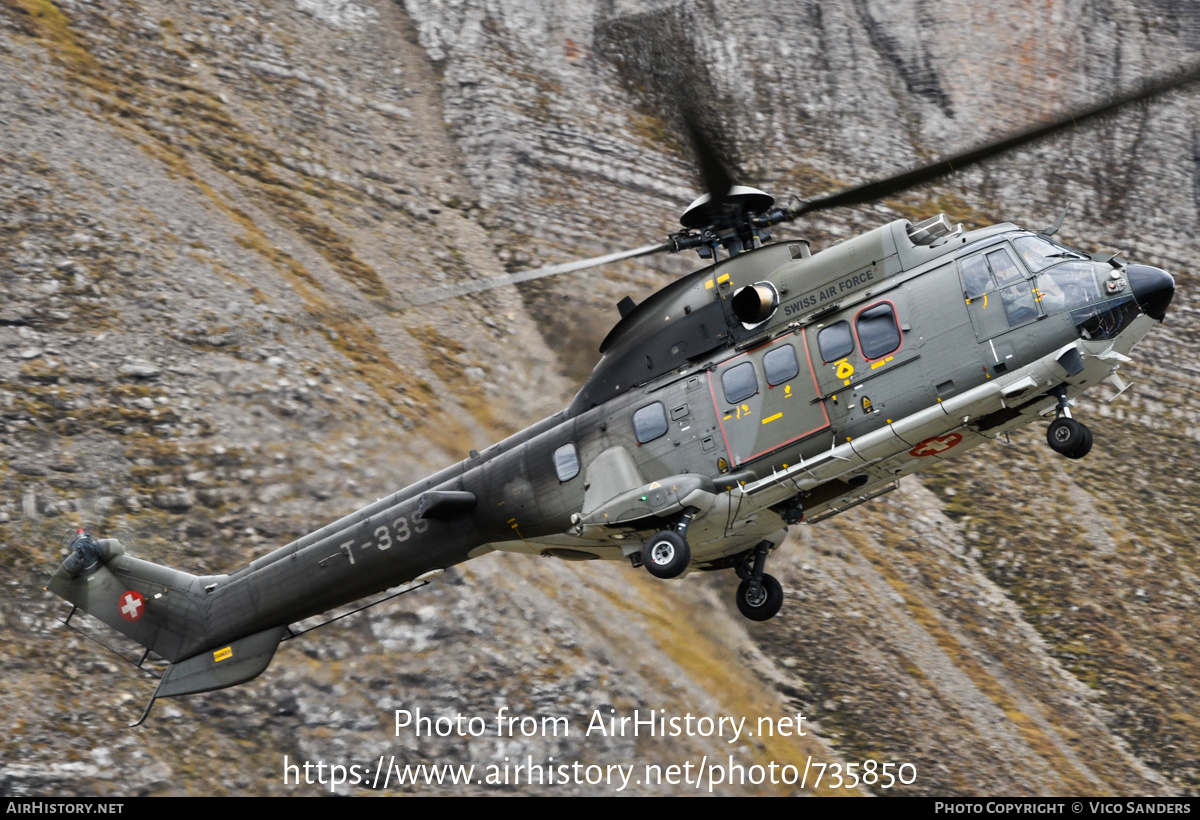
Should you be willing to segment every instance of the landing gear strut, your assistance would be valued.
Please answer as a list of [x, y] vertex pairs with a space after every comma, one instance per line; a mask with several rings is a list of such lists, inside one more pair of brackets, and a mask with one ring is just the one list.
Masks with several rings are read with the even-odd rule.
[[783, 605], [783, 589], [779, 581], [771, 575], [764, 573], [766, 558], [772, 544], [764, 539], [753, 550], [747, 553], [743, 562], [736, 567], [736, 572], [742, 580], [736, 594], [736, 602], [739, 610], [746, 618], [756, 621], [765, 621], [775, 616]]
[[653, 536], [643, 548], [641, 558], [648, 572], [657, 578], [666, 579], [677, 577], [687, 569], [691, 559], [690, 549], [686, 537], [687, 530], [693, 517], [699, 511], [693, 507], [687, 507], [673, 529], [660, 531]]
[[1072, 418], [1067, 399], [1065, 387], [1060, 387], [1055, 391], [1059, 402], [1056, 417], [1047, 430], [1047, 442], [1054, 451], [1072, 459], [1081, 459], [1089, 453], [1093, 444], [1093, 434], [1087, 426]]

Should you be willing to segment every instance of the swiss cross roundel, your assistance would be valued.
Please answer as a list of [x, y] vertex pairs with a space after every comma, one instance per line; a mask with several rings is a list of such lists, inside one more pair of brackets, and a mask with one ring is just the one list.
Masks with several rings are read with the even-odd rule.
[[131, 622], [137, 621], [142, 616], [145, 611], [145, 599], [139, 592], [130, 590], [125, 592], [119, 597], [118, 606], [119, 613], [124, 620]]
[[962, 434], [955, 432], [930, 438], [920, 443], [909, 451], [909, 455], [916, 457], [923, 457], [934, 456], [949, 450], [963, 440]]

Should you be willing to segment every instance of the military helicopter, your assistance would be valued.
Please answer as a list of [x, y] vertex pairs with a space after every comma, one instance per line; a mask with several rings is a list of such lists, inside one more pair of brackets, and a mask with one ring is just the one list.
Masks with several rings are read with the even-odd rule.
[[770, 241], [769, 228], [819, 210], [874, 201], [1200, 79], [1196, 66], [1049, 123], [895, 176], [823, 197], [780, 206], [765, 192], [739, 184], [695, 116], [685, 118], [707, 191], [683, 212], [681, 228], [663, 243], [438, 291], [414, 304], [658, 252], [694, 250], [711, 264], [664, 287], [639, 304], [626, 297], [618, 306], [621, 317], [600, 346], [601, 359], [569, 407], [521, 432], [227, 574], [198, 576], [131, 557], [120, 542], [77, 530], [47, 588], [130, 638], [169, 663], [139, 723], [157, 700], [245, 683], [265, 670], [292, 624], [381, 592], [422, 585], [454, 565], [498, 549], [567, 560], [618, 559], [666, 580], [693, 571], [734, 570], [737, 608], [750, 620], [765, 621], [779, 612], [785, 594], [765, 565], [792, 525], [821, 521], [895, 489], [900, 478], [1048, 416], [1047, 445], [1069, 459], [1084, 458], [1092, 447], [1092, 432], [1071, 413], [1071, 399], [1105, 379], [1125, 389], [1117, 370], [1140, 339], [1165, 316], [1175, 289], [1170, 273], [1109, 255], [1089, 255], [1053, 241], [1058, 225], [1036, 232], [1007, 223], [968, 232], [942, 214], [914, 224], [902, 218], [815, 253], [806, 240]]

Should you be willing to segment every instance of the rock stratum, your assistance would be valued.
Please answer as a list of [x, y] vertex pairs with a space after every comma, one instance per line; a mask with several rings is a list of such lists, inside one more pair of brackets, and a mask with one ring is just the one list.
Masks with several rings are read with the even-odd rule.
[[[198, 573], [226, 571], [550, 414], [571, 400], [626, 292], [639, 300], [694, 265], [690, 258], [656, 258], [412, 309], [405, 297], [433, 287], [661, 240], [699, 185], [653, 84], [615, 38], [665, 16], [688, 32], [749, 183], [779, 194], [813, 195], [876, 177], [1039, 121], [1200, 58], [1200, 14], [1181, 0], [1011, 3], [857, 0], [748, 6], [711, 0], [680, 5], [524, 0], [0, 1], [0, 629], [3, 670], [0, 792], [12, 795], [364, 794], [364, 786], [285, 783], [285, 763], [534, 764], [645, 765], [770, 765], [910, 763], [911, 785], [718, 784], [718, 794], [1196, 794], [1200, 789], [1197, 464], [1200, 319], [1196, 301], [1198, 89], [1185, 90], [873, 206], [828, 212], [785, 230], [823, 247], [900, 215], [917, 220], [941, 211], [973, 227], [1008, 220], [1040, 228], [1074, 202], [1061, 234], [1068, 243], [1167, 268], [1178, 282], [1172, 311], [1123, 369], [1132, 389], [1095, 388], [1076, 409], [1095, 429], [1095, 450], [1079, 463], [1053, 456], [1034, 427], [903, 484], [900, 491], [794, 535], [771, 561], [788, 594], [783, 613], [769, 624], [747, 624], [734, 611], [728, 573], [663, 583], [625, 567], [492, 555], [453, 569], [431, 586], [282, 646], [268, 672], [247, 686], [158, 705], [147, 725], [131, 730], [153, 682], [59, 621], [70, 608], [41, 590], [64, 531], [80, 524], [123, 541], [135, 555]], [[568, 718], [569, 734], [420, 738], [395, 730], [394, 710], [492, 718], [502, 706], [513, 716]], [[592, 717], [634, 714], [749, 717], [753, 738], [584, 734]], [[610, 783], [392, 784], [388, 794], [614, 793]], [[759, 737], [756, 719], [802, 715], [804, 737]], [[641, 781], [628, 793], [696, 793], [695, 785]], [[81, 619], [87, 633], [137, 658], [112, 632]]]

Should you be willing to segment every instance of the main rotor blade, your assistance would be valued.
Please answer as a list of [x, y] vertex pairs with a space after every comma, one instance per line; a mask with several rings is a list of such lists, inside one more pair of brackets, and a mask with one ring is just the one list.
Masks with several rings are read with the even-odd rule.
[[731, 105], [719, 93], [707, 67], [697, 52], [692, 32], [704, 28], [692, 18], [692, 12], [684, 3], [662, 9], [613, 18], [600, 23], [596, 29], [595, 52], [614, 63], [624, 84], [634, 96], [641, 99], [647, 114], [661, 120], [670, 133], [681, 135], [684, 149], [690, 147], [701, 183], [718, 213], [728, 193], [742, 175], [734, 143], [723, 124]]
[[695, 159], [705, 191], [709, 194], [713, 210], [719, 212], [721, 205], [737, 182], [735, 176], [738, 172], [731, 159], [727, 142], [720, 130], [719, 123], [711, 120], [706, 124], [691, 106], [684, 106], [682, 113], [683, 124], [693, 149]]
[[483, 279], [452, 284], [409, 295], [405, 301], [405, 307], [421, 306], [491, 289], [581, 270], [627, 259], [635, 258], [671, 250], [672, 245], [665, 244], [649, 245], [592, 258], [565, 263]]
[[1110, 99], [1097, 105], [1072, 112], [1061, 118], [947, 158], [880, 180], [874, 181], [802, 203], [794, 216], [843, 206], [868, 203], [875, 201], [960, 170], [1072, 126], [1076, 126], [1114, 112], [1123, 107], [1136, 102], [1147, 101], [1167, 92], [1200, 80], [1200, 65], [1195, 65], [1145, 83], [1138, 89]]

